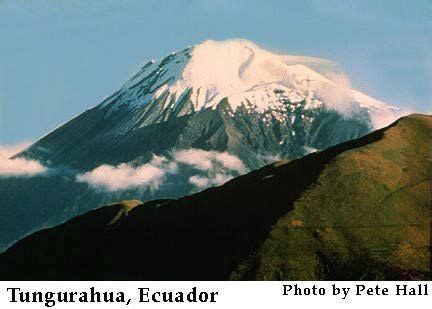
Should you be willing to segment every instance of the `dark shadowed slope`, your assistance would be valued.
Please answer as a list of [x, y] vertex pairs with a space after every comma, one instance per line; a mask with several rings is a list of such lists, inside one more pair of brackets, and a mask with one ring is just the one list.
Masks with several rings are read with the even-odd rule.
[[[251, 42], [235, 40], [224, 42], [210, 41], [172, 53], [156, 61], [149, 61], [117, 91], [102, 102], [55, 129], [12, 158], [35, 159], [48, 168], [47, 173], [31, 177], [0, 177], [0, 252], [4, 251], [19, 239], [43, 228], [51, 227], [113, 201], [135, 198], [145, 201], [162, 198], [176, 198], [194, 193], [199, 189], [262, 167], [280, 158], [296, 159], [316, 150], [321, 150], [364, 135], [404, 112], [356, 91], [343, 97], [342, 109], [335, 109], [337, 100], [332, 93], [339, 93], [339, 85], [319, 74], [319, 67], [313, 65], [317, 58], [282, 56], [263, 50]], [[180, 167], [164, 173], [155, 190], [153, 181], [141, 181], [141, 185], [118, 188], [110, 188], [81, 175], [93, 175], [108, 165], [117, 172], [129, 167], [137, 169], [151, 163], [155, 156], [163, 157]], [[241, 161], [241, 168], [220, 166], [215, 169], [198, 169], [187, 161], [180, 164], [176, 159], [178, 152], [192, 149], [199, 150], [202, 156], [225, 152]], [[196, 177], [210, 178], [197, 185]]]
[[372, 133], [366, 136], [287, 163], [279, 162], [235, 179], [220, 187], [209, 189], [194, 195], [175, 200], [156, 200], [139, 205], [135, 202], [104, 207], [73, 219], [57, 227], [38, 232], [24, 239], [0, 256], [0, 275], [2, 279], [76, 279], [85, 280], [158, 279], [179, 280], [198, 279], [211, 280], [228, 279], [424, 279], [429, 273], [429, 215], [428, 204], [429, 150], [432, 122], [429, 116], [413, 115], [401, 119], [389, 127]]
[[430, 171], [432, 136], [432, 116], [413, 115], [402, 119], [393, 127], [385, 131], [384, 137], [379, 141], [339, 154], [320, 174], [314, 186], [304, 192], [294, 204], [294, 210], [286, 214], [272, 227], [271, 232], [255, 256], [239, 266], [231, 278], [271, 280], [296, 279], [362, 279], [366, 280], [385, 279], [425, 279], [430, 273]]

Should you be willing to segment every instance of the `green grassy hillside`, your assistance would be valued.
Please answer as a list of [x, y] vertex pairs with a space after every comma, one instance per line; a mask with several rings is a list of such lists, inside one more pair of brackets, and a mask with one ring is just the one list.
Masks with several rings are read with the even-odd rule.
[[430, 177], [430, 155], [432, 132], [432, 122], [431, 117], [417, 115], [400, 120], [396, 125], [385, 131], [383, 136], [379, 141], [342, 153], [328, 163], [314, 185], [307, 189], [294, 204], [294, 209], [281, 218], [272, 228], [268, 238], [261, 247], [255, 257], [244, 263], [232, 274], [232, 278], [248, 278], [272, 280], [356, 279], [394, 279], [399, 278], [410, 279], [422, 277], [430, 271], [430, 218], [429, 199]]
[[158, 200], [142, 203], [134, 201], [103, 207], [73, 219], [57, 227], [37, 232], [21, 240], [0, 256], [0, 279], [21, 280], [219, 280], [227, 279], [258, 280], [276, 279], [281, 280], [337, 279], [342, 280], [373, 279], [427, 279], [430, 272], [430, 223], [429, 200], [430, 152], [432, 129], [432, 116], [412, 115], [401, 119], [390, 126], [362, 137], [292, 161], [281, 161], [232, 180], [222, 186], [205, 190], [199, 193], [174, 200]]

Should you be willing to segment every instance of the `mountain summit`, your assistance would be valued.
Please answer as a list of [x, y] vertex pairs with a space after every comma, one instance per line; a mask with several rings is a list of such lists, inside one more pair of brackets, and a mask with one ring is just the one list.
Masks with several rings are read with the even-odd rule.
[[225, 98], [229, 104], [231, 114], [242, 106], [254, 111], [269, 112], [272, 118], [280, 121], [285, 120], [286, 103], [295, 104], [306, 100], [310, 109], [325, 104], [329, 107], [347, 111], [347, 106], [343, 106], [357, 103], [358, 107], [367, 109], [371, 116], [374, 128], [385, 126], [393, 120], [399, 111], [358, 91], [352, 90], [338, 80], [336, 82], [313, 70], [328, 67], [331, 62], [317, 58], [275, 54], [261, 48], [249, 41], [243, 40], [215, 41], [208, 40], [200, 44], [169, 55], [157, 61], [150, 61], [115, 94], [102, 103], [101, 107], [111, 106], [112, 109], [124, 104], [134, 107], [151, 106], [152, 101], [163, 106], [159, 114], [140, 118], [137, 125], [144, 125], [165, 120], [172, 114], [183, 115], [209, 108], [215, 108]]
[[[262, 158], [269, 157], [284, 157], [293, 158], [363, 135], [371, 130], [384, 126], [402, 114], [401, 110], [392, 107], [350, 88], [342, 76], [328, 70], [330, 62], [316, 58], [273, 54], [246, 40], [230, 40], [226, 41], [206, 41], [200, 44], [169, 55], [159, 60], [146, 63], [139, 72], [123, 85], [120, 89], [97, 106], [87, 111], [44, 137], [20, 155], [41, 161], [48, 165], [59, 165], [88, 170], [104, 163], [115, 164], [133, 160], [145, 153], [163, 153], [174, 148], [196, 148], [208, 150], [228, 151], [240, 157], [250, 169], [266, 164]], [[322, 74], [323, 68], [327, 68], [327, 77]], [[156, 146], [154, 140], [158, 136]]]
[[9, 205], [0, 209], [0, 251], [27, 233], [45, 227], [54, 225], [114, 200], [137, 199], [144, 201], [157, 198], [176, 198], [212, 186], [220, 185], [232, 178], [282, 158], [291, 160], [364, 135], [394, 119], [401, 111], [369, 97], [351, 88], [345, 78], [334, 69], [331, 62], [316, 58], [274, 54], [246, 40], [208, 41], [170, 54], [162, 59], [149, 62], [117, 91], [98, 105], [88, 110], [49, 133], [15, 157], [37, 160], [47, 168], [45, 174], [27, 178], [25, 187], [19, 178], [0, 179], [0, 205]]

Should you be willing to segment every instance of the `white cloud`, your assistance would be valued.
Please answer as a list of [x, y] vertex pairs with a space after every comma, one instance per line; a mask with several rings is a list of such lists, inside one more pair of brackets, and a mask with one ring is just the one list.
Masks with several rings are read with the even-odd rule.
[[372, 124], [373, 129], [379, 129], [388, 125], [401, 117], [412, 112], [406, 108], [396, 108], [353, 89], [349, 77], [342, 73], [335, 73], [329, 77], [335, 85], [328, 85], [324, 84], [319, 88], [317, 90], [318, 94], [325, 100], [325, 105], [329, 108], [336, 110], [342, 115], [346, 117], [352, 117], [352, 116], [360, 113], [362, 108], [366, 108], [369, 110], [369, 114]]
[[[150, 162], [139, 166], [135, 166], [129, 163], [122, 163], [118, 165], [110, 165], [106, 164], [99, 166], [92, 170], [81, 174], [76, 175], [76, 181], [86, 183], [95, 188], [111, 191], [118, 191], [136, 187], [147, 187], [153, 189], [158, 189], [161, 184], [165, 181], [168, 174], [177, 174], [179, 165], [192, 167], [197, 170], [197, 174], [189, 178], [189, 182], [200, 189], [225, 183], [233, 177], [246, 172], [247, 169], [239, 158], [226, 152], [206, 151], [198, 149], [175, 150], [172, 155], [173, 159], [169, 159], [163, 156], [154, 156]], [[29, 176], [45, 172], [48, 169], [37, 161], [20, 158], [12, 159], [9, 158], [18, 153], [30, 145], [30, 143], [20, 143], [22, 144], [11, 146], [0, 146], [0, 177], [17, 176]]]
[[174, 162], [168, 162], [167, 158], [155, 156], [149, 163], [136, 167], [134, 167], [126, 163], [122, 163], [116, 166], [108, 165], [102, 165], [90, 171], [83, 174], [79, 174], [76, 178], [78, 182], [85, 182], [94, 187], [101, 188], [110, 191], [124, 190], [129, 188], [141, 186], [149, 187], [156, 190], [163, 182], [167, 173], [175, 173], [178, 165]]
[[203, 173], [194, 175], [189, 178], [189, 182], [199, 189], [203, 189], [208, 187], [222, 185], [231, 179], [235, 176], [246, 172], [247, 170], [242, 161], [237, 157], [226, 152], [207, 151], [196, 149], [187, 149], [187, 150], [174, 151], [174, 158], [178, 163], [191, 166], [195, 168], [201, 172], [205, 172], [206, 174]]
[[219, 164], [223, 167], [236, 172], [243, 173], [247, 170], [246, 169], [241, 160], [235, 156], [230, 154], [226, 152], [206, 151], [198, 149], [188, 149], [186, 150], [181, 150], [173, 152], [174, 159], [179, 163], [180, 163], [192, 166], [198, 170], [207, 171], [215, 168], [215, 164]]
[[30, 146], [32, 144], [29, 142], [22, 142], [15, 145], [10, 145], [6, 146], [4, 145], [0, 145], [0, 155], [9, 158], [23, 150]]
[[0, 146], [0, 177], [21, 176], [29, 176], [42, 173], [48, 170], [44, 166], [37, 161], [33, 160], [29, 160], [22, 158], [9, 159], [14, 155], [18, 153], [30, 145], [30, 143], [21, 143], [16, 145], [10, 146]]
[[189, 178], [189, 182], [195, 186], [200, 189], [209, 188], [207, 187], [222, 185], [234, 177], [230, 175], [222, 174], [218, 173], [213, 177], [209, 177], [197, 175], [192, 176]]
[[86, 182], [93, 186], [99, 187], [103, 187], [111, 191], [126, 189], [129, 187], [143, 185], [151, 185], [157, 188], [164, 175], [163, 169], [147, 164], [136, 168], [134, 168], [127, 164], [123, 163], [117, 166], [102, 165], [89, 172], [84, 173], [77, 176], [77, 180], [80, 182]]
[[174, 158], [177, 162], [192, 166], [200, 170], [205, 171], [211, 169], [213, 165], [211, 161], [211, 152], [198, 149], [188, 149], [186, 150], [174, 151]]
[[320, 85], [319, 89], [317, 89], [319, 95], [325, 98], [325, 103], [328, 108], [332, 108], [338, 110], [342, 115], [350, 116], [353, 108], [352, 103], [354, 99], [352, 92], [352, 87], [350, 79], [345, 74], [341, 73], [333, 73], [330, 77], [334, 84], [334, 85], [324, 83]]
[[240, 173], [244, 173], [246, 169], [241, 160], [235, 156], [230, 154], [226, 152], [218, 153], [219, 152], [214, 152], [215, 157], [216, 161], [220, 163], [226, 168], [230, 170], [236, 171]]
[[189, 182], [198, 188], [203, 188], [224, 183], [236, 175], [247, 171], [241, 160], [234, 156], [226, 152], [206, 151], [198, 149], [175, 150], [172, 155], [173, 159], [169, 159], [163, 156], [154, 156], [150, 162], [140, 166], [136, 166], [126, 163], [122, 163], [116, 166], [105, 164], [85, 173], [77, 175], [76, 180], [79, 182], [84, 182], [94, 187], [110, 191], [117, 191], [137, 187], [149, 187], [153, 189], [157, 189], [165, 181], [168, 174], [177, 174], [179, 166], [191, 167], [197, 170], [197, 174], [189, 178]]
[[195, 186], [199, 188], [202, 188], [209, 187], [211, 183], [211, 179], [210, 178], [197, 175], [196, 175], [189, 177], [189, 182]]

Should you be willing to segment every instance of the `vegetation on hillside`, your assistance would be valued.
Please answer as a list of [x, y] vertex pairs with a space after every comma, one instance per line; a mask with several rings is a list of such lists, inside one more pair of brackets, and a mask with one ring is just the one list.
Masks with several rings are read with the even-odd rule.
[[133, 201], [104, 207], [73, 219], [55, 228], [40, 231], [23, 239], [0, 256], [0, 279], [55, 280], [207, 280], [240, 279], [244, 280], [375, 279], [424, 279], [429, 275], [430, 247], [429, 181], [430, 155], [429, 151], [432, 128], [432, 116], [413, 115], [401, 119], [392, 125], [362, 137], [295, 160], [278, 162], [234, 179], [223, 185], [175, 200], [156, 200], [144, 203]]

